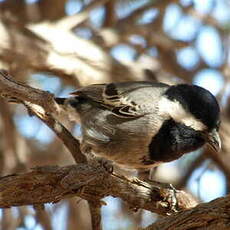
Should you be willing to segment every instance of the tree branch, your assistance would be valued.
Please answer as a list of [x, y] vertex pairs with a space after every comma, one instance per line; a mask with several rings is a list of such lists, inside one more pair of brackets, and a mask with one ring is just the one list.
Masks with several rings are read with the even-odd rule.
[[6, 71], [0, 70], [0, 95], [7, 97], [12, 97], [24, 103], [29, 110], [29, 112], [35, 115], [45, 123], [49, 127], [50, 127], [63, 142], [64, 144], [70, 152], [77, 163], [81, 163], [86, 162], [86, 157], [81, 153], [79, 141], [73, 137], [71, 133], [60, 123], [53, 118], [51, 114], [58, 114], [58, 105], [55, 103], [53, 94], [48, 92], [33, 88], [20, 82], [16, 82]]
[[93, 230], [100, 230], [102, 229], [101, 220], [101, 209], [100, 211], [101, 206], [100, 202], [96, 201], [98, 202], [93, 201], [95, 202], [89, 201], [89, 206], [91, 215], [92, 227]]
[[181, 212], [172, 216], [163, 218], [150, 226], [141, 230], [182, 230], [189, 229], [210, 230], [219, 229], [224, 230], [228, 230], [230, 225], [230, 194], [228, 196], [216, 199], [208, 203], [204, 203], [199, 205], [192, 209]]
[[[151, 184], [134, 179], [129, 179], [123, 176], [109, 173], [102, 167], [86, 165], [87, 164], [80, 164], [63, 167], [51, 166], [38, 167], [27, 173], [15, 175], [11, 175], [0, 178], [0, 208], [5, 208], [14, 206], [42, 204], [51, 202], [54, 203], [66, 198], [75, 196], [79, 196], [82, 198], [93, 202], [98, 201], [102, 198], [110, 195], [115, 197], [119, 197], [128, 203], [129, 207], [135, 210], [141, 208], [164, 215], [165, 215], [172, 211], [170, 201], [166, 199], [171, 196], [171, 190], [167, 188], [161, 188]], [[175, 194], [178, 201], [178, 210], [184, 210], [193, 207], [198, 203], [188, 194], [182, 191], [179, 191]]]

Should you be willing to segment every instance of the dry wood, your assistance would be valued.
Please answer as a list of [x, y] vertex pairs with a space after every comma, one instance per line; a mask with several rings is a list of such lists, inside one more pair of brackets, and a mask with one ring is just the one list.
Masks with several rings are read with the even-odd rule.
[[[115, 197], [119, 197], [128, 203], [128, 206], [134, 210], [141, 208], [164, 215], [170, 212], [171, 205], [170, 200], [166, 200], [171, 196], [171, 190], [166, 188], [164, 189], [136, 179], [129, 179], [125, 177], [109, 173], [102, 167], [83, 164], [78, 164], [64, 167], [52, 166], [37, 167], [30, 172], [22, 174], [5, 176], [0, 179], [0, 208], [5, 208], [14, 206], [42, 204], [47, 203], [54, 203], [66, 198], [76, 196], [95, 202], [106, 196], [110, 195]], [[188, 194], [182, 191], [177, 191], [176, 195], [178, 202], [178, 209], [183, 210], [193, 207], [197, 204], [193, 198]]]
[[229, 195], [225, 197], [219, 198], [208, 203], [203, 203], [192, 209], [181, 212], [172, 216], [163, 218], [152, 225], [143, 230], [218, 230], [216, 229], [225, 230], [230, 230], [230, 197]]

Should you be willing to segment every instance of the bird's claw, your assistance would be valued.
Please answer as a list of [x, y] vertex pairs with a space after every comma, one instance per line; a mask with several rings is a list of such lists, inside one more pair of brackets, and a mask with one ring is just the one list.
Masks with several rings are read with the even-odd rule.
[[[150, 180], [147, 181], [154, 186], [159, 188], [160, 190], [161, 197], [163, 197], [162, 204], [162, 205], [166, 207], [169, 211], [166, 213], [169, 215], [173, 213], [178, 212], [178, 200], [176, 195], [177, 191], [172, 184], [164, 183], [156, 181]], [[164, 205], [163, 204], [164, 202]], [[165, 204], [166, 203], [168, 204]]]
[[96, 160], [108, 173], [113, 173], [114, 169], [112, 161], [106, 159], [101, 157], [96, 157], [95, 161]]
[[[176, 195], [177, 191], [173, 186], [172, 184], [164, 184], [163, 182], [163, 187], [161, 189], [164, 194], [165, 194], [165, 192], [167, 193], [164, 197], [163, 201], [168, 203], [168, 204], [169, 212], [168, 210], [167, 215], [169, 215], [173, 213], [178, 212], [178, 200]], [[165, 191], [166, 190], [168, 191]]]

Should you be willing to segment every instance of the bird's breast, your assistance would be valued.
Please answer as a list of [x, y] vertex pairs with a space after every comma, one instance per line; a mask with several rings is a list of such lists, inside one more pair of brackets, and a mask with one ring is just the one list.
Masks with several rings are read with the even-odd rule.
[[151, 116], [153, 115], [148, 115], [135, 119], [122, 119], [113, 115], [105, 110], [104, 113], [99, 116], [93, 120], [86, 120], [82, 122], [83, 140], [84, 145], [91, 148], [93, 152], [97, 155], [113, 161], [117, 163], [126, 167], [133, 168], [149, 168], [158, 163], [154, 161], [150, 161], [149, 156], [149, 144], [152, 140], [152, 136], [158, 131], [161, 125], [159, 121], [159, 125]]

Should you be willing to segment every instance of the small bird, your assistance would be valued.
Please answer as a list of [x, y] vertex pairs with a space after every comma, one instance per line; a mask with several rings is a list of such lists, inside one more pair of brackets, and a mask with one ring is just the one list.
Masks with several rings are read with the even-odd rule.
[[184, 154], [198, 149], [206, 143], [212, 147], [217, 153], [221, 147], [221, 143], [218, 132], [220, 124], [220, 109], [216, 98], [207, 90], [199, 86], [186, 84], [180, 84], [172, 86], [162, 83], [140, 81], [138, 82], [129, 82], [102, 84], [94, 84], [79, 89], [71, 94], [74, 96], [67, 98], [55, 98], [56, 102], [67, 112], [69, 116], [80, 121], [82, 133], [81, 148], [83, 152], [91, 152], [97, 156], [110, 160], [121, 166], [128, 168], [140, 169], [149, 169], [165, 162], [169, 162], [179, 158]]

